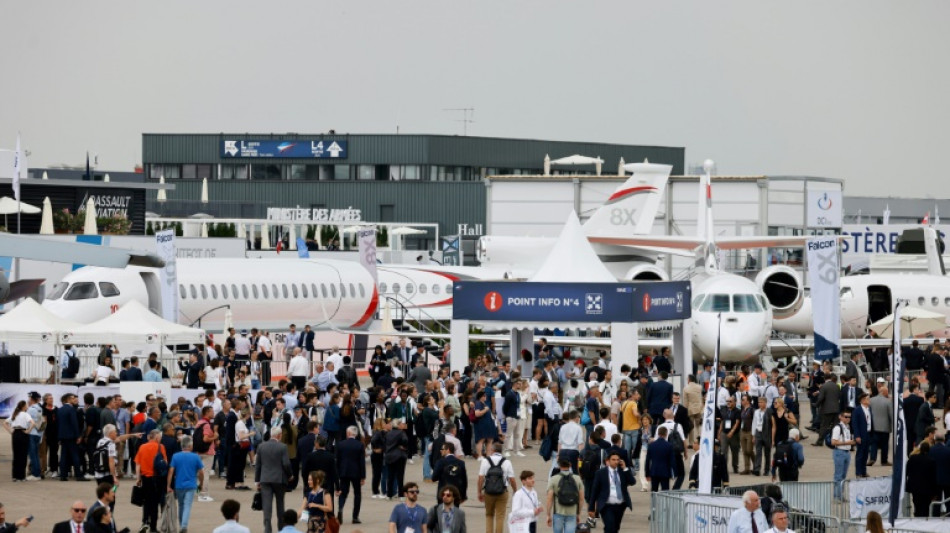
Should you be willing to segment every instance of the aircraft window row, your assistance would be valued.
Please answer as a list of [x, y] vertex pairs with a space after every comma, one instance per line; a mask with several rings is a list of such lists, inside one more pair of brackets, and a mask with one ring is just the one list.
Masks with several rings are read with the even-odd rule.
[[[278, 298], [291, 299], [318, 297], [321, 293], [324, 298], [337, 298], [337, 284], [320, 284], [319, 291], [316, 283], [312, 283], [309, 287], [305, 284], [274, 284], [251, 284], [249, 289], [247, 284], [242, 284], [239, 292], [237, 284], [223, 284], [219, 286], [214, 284], [205, 285], [179, 284], [179, 294], [182, 299], [198, 299], [200, 293], [202, 299], [208, 299], [210, 286], [210, 296], [214, 299], [219, 299], [219, 287], [221, 298], [225, 299], [242, 297], [246, 299], [262, 299]], [[67, 293], [67, 299], [76, 299], [95, 298], [98, 294], [94, 283], [85, 283], [73, 294], [72, 290], [66, 291], [70, 287], [65, 283], [55, 285], [53, 293], [49, 299], [56, 299]], [[355, 298], [358, 291], [360, 297], [366, 298], [366, 288], [361, 285], [339, 283], [339, 294], [341, 298], [351, 297]], [[120, 293], [114, 284], [106, 282], [101, 282], [100, 286], [103, 296], [116, 296]], [[93, 294], [90, 296], [83, 296], [83, 294]], [[81, 284], [76, 283], [73, 287]]]
[[96, 298], [99, 294], [94, 282], [79, 282], [73, 284], [65, 294], [65, 300], [78, 300]]
[[[386, 294], [392, 293], [397, 294], [403, 289], [410, 295], [416, 292], [417, 286], [411, 283], [407, 283], [404, 287], [397, 282], [392, 284], [390, 292], [390, 286], [385, 282], [379, 282], [379, 293]], [[418, 293], [425, 294], [431, 291], [428, 285], [418, 284]], [[442, 292], [442, 286], [437, 284], [432, 284], [431, 289], [432, 294], [437, 295]], [[445, 294], [451, 294], [452, 290], [452, 285], [445, 285]], [[360, 287], [361, 296], [364, 296], [364, 289]], [[354, 289], [351, 283], [351, 291]]]

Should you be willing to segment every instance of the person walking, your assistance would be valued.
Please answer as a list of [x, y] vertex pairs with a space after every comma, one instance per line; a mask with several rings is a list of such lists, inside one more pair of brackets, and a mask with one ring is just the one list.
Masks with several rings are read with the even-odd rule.
[[405, 432], [406, 423], [404, 419], [398, 419], [393, 422], [393, 428], [387, 431], [385, 441], [384, 461], [385, 471], [384, 475], [387, 479], [387, 489], [385, 493], [390, 500], [397, 496], [397, 492], [402, 490], [408, 453], [408, 437]]
[[832, 428], [831, 439], [831, 443], [833, 447], [834, 479], [835, 484], [834, 489], [834, 495], [837, 500], [842, 501], [843, 484], [846, 479], [851, 460], [851, 452], [852, 448], [856, 443], [852, 436], [850, 427], [851, 415], [851, 411], [846, 411], [839, 414], [839, 423]]
[[80, 456], [80, 445], [82, 437], [80, 430], [77, 405], [78, 405], [78, 396], [71, 393], [65, 393], [61, 399], [62, 405], [57, 409], [58, 437], [60, 443], [61, 455], [59, 463], [60, 481], [67, 481], [70, 465], [73, 469], [75, 481], [86, 481], [83, 471], [82, 462]]
[[365, 445], [357, 438], [358, 430], [356, 426], [351, 426], [346, 429], [346, 439], [338, 443], [336, 449], [336, 464], [338, 465], [340, 482], [337, 515], [339, 522], [343, 523], [343, 511], [351, 486], [353, 491], [353, 503], [352, 524], [360, 524], [359, 516], [362, 496], [361, 491], [366, 479]]
[[[772, 442], [771, 438], [772, 432], [771, 430], [772, 418], [766, 408], [767, 402], [766, 397], [759, 397], [757, 401], [758, 403], [758, 408], [753, 415], [753, 424], [752, 428], [755, 450], [755, 454], [753, 462], [753, 475], [757, 476], [766, 471], [771, 461], [771, 456]], [[764, 453], [764, 462], [762, 461]]]
[[255, 481], [262, 497], [262, 504], [264, 533], [272, 533], [273, 503], [276, 499], [278, 522], [278, 529], [283, 528], [284, 495], [287, 484], [292, 474], [291, 464], [287, 447], [281, 440], [282, 430], [281, 426], [276, 426], [271, 429], [269, 440], [261, 444], [257, 451], [255, 473]]
[[212, 502], [214, 501], [209, 492], [209, 484], [207, 481], [213, 472], [213, 465], [216, 452], [216, 442], [218, 438], [218, 431], [216, 426], [212, 422], [214, 413], [214, 409], [211, 405], [207, 405], [201, 408], [201, 420], [198, 422], [193, 430], [193, 450], [202, 460], [204, 473], [203, 476], [206, 481], [199, 488], [198, 502]]
[[878, 394], [870, 399], [870, 406], [872, 422], [871, 427], [872, 431], [871, 436], [872, 440], [869, 451], [869, 460], [866, 466], [873, 466], [876, 462], [879, 449], [883, 466], [889, 466], [888, 458], [889, 438], [892, 430], [893, 416], [893, 408], [886, 383], [878, 385]]
[[654, 441], [649, 444], [645, 463], [646, 481], [651, 484], [651, 488], [653, 492], [669, 490], [669, 483], [674, 471], [674, 463], [676, 459], [676, 453], [672, 445], [667, 441], [668, 429], [662, 426], [657, 429], [657, 435]]
[[405, 495], [405, 502], [398, 504], [393, 508], [389, 521], [389, 533], [426, 533], [426, 523], [428, 515], [425, 509], [417, 505], [419, 490], [418, 485], [413, 482], [409, 482], [399, 488]]
[[869, 477], [867, 473], [869, 452], [872, 438], [872, 416], [870, 408], [870, 396], [866, 393], [861, 393], [858, 397], [858, 406], [852, 413], [852, 421], [851, 425], [856, 443], [855, 468], [857, 478], [864, 478]]
[[523, 470], [519, 476], [522, 484], [521, 488], [514, 492], [512, 500], [512, 508], [509, 518], [509, 526], [516, 521], [521, 521], [526, 520], [530, 521], [529, 528], [529, 533], [536, 533], [537, 517], [544, 511], [539, 498], [535, 490], [535, 481], [534, 472], [527, 470]]
[[440, 503], [434, 506], [429, 510], [427, 518], [427, 527], [429, 532], [452, 533], [467, 533], [467, 527], [464, 511], [460, 507], [460, 497], [458, 489], [451, 485], [447, 485], [439, 490], [440, 499]]
[[547, 494], [547, 525], [553, 528], [554, 533], [575, 533], [577, 525], [581, 523], [580, 502], [586, 501], [581, 477], [572, 473], [570, 460], [561, 457], [558, 461], [559, 472], [549, 479]]
[[831, 431], [840, 412], [840, 404], [841, 390], [837, 384], [837, 375], [830, 373], [826, 375], [826, 380], [819, 389], [816, 403], [820, 418], [819, 438], [811, 446], [822, 446], [825, 441], [825, 436]]
[[634, 474], [616, 452], [611, 452], [607, 458], [605, 467], [597, 471], [592, 488], [592, 493], [589, 500], [593, 504], [593, 508], [588, 511], [589, 517], [594, 518], [598, 512], [604, 521], [604, 533], [618, 533], [622, 520], [623, 514], [627, 508], [632, 509], [632, 504], [627, 488], [635, 484]]
[[520, 379], [513, 382], [511, 389], [504, 395], [503, 407], [503, 411], [506, 421], [506, 434], [505, 439], [506, 451], [505, 456], [510, 457], [513, 450], [518, 457], [524, 457], [524, 453], [522, 453], [522, 436], [524, 432], [524, 425], [519, 413], [521, 407], [522, 395], [524, 395], [522, 382]]
[[174, 455], [170, 464], [167, 479], [167, 492], [174, 493], [178, 504], [178, 516], [180, 528], [180, 533], [187, 533], [192, 505], [197, 491], [205, 483], [204, 472], [204, 466], [201, 458], [193, 450], [193, 439], [189, 436], [183, 436], [181, 440], [182, 451]]
[[432, 480], [438, 483], [437, 490], [440, 491], [450, 485], [456, 488], [459, 493], [455, 499], [455, 505], [459, 506], [467, 500], [467, 489], [468, 485], [467, 474], [467, 470], [464, 461], [455, 455], [457, 449], [454, 443], [449, 442], [445, 442], [440, 451], [442, 458], [437, 462], [433, 471]]
[[477, 489], [479, 501], [485, 503], [486, 523], [486, 533], [504, 533], [504, 520], [509, 499], [508, 486], [512, 491], [516, 490], [514, 471], [510, 462], [502, 456], [503, 447], [502, 443], [493, 443], [492, 448], [493, 452], [490, 456], [482, 457], [480, 461]]
[[215, 528], [212, 533], [250, 533], [250, 529], [240, 524], [239, 521], [240, 503], [231, 499], [227, 499], [222, 503], [221, 512], [225, 519], [225, 523]]
[[333, 508], [332, 491], [325, 488], [325, 473], [321, 470], [317, 470], [309, 473], [309, 477], [305, 480], [305, 486], [309, 488], [309, 492], [305, 494], [301, 514], [308, 512], [307, 529], [307, 533], [325, 533], [326, 527], [327, 516], [332, 516], [333, 512]]
[[157, 531], [159, 507], [163, 505], [168, 469], [168, 459], [166, 451], [160, 442], [162, 434], [160, 430], [154, 429], [147, 434], [147, 442], [139, 446], [135, 459], [137, 475], [136, 485], [143, 489], [145, 500], [142, 511], [142, 531], [147, 527], [149, 531], [153, 532]]
[[938, 491], [937, 483], [936, 462], [930, 455], [931, 447], [929, 441], [923, 441], [917, 449], [912, 452], [906, 463], [906, 491], [911, 494], [913, 502], [913, 517], [929, 517], [931, 513], [931, 503]]
[[796, 428], [792, 428], [789, 432], [789, 436], [788, 440], [776, 445], [771, 471], [771, 478], [774, 483], [777, 473], [781, 481], [798, 481], [799, 471], [804, 464], [805, 460], [803, 447], [800, 443], [800, 431]]

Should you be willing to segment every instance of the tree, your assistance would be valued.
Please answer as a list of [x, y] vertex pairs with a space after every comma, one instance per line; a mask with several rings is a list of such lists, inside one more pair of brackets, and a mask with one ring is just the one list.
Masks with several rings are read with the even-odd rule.
[[146, 235], [153, 235], [155, 234], [152, 223], [151, 221], [148, 221], [146, 227]]

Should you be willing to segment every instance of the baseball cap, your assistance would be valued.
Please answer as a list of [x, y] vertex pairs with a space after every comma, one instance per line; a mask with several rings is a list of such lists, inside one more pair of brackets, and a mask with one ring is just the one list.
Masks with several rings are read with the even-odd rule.
[[248, 332], [247, 329], [242, 329], [240, 333], [242, 334], [240, 335], [247, 335]]

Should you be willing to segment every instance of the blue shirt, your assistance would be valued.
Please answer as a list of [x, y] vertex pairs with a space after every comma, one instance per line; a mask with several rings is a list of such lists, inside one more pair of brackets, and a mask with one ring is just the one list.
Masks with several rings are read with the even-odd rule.
[[423, 524], [427, 519], [427, 512], [425, 508], [418, 505], [411, 508], [406, 504], [401, 504], [393, 508], [389, 522], [395, 523], [397, 533], [404, 533], [407, 528], [411, 528], [417, 533], [421, 533]]
[[198, 489], [197, 476], [197, 472], [203, 468], [203, 464], [201, 459], [196, 453], [190, 452], [181, 452], [173, 454], [169, 467], [175, 469], [174, 486], [176, 490]]
[[144, 378], [144, 382], [161, 382], [162, 378], [161, 373], [153, 369], [151, 369], [145, 373]]

